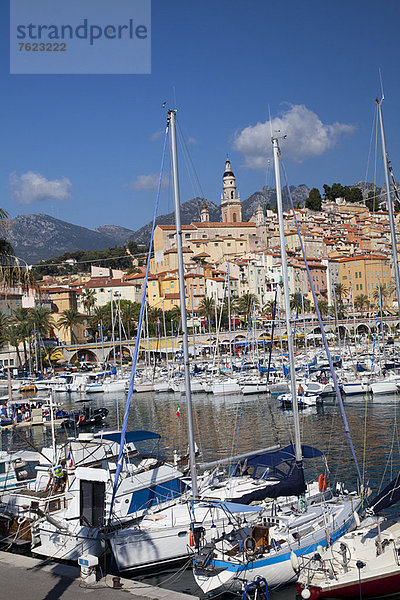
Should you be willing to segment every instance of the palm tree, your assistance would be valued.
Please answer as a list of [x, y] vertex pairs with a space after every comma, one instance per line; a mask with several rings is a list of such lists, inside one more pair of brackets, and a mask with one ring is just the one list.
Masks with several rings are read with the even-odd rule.
[[360, 310], [361, 311], [363, 311], [369, 308], [369, 304], [368, 296], [365, 294], [360, 294], [355, 297], [354, 302], [354, 307]]
[[274, 314], [275, 306], [275, 301], [271, 300], [270, 300], [264, 305], [263, 310], [267, 317], [272, 318]]
[[311, 302], [308, 298], [303, 296], [303, 299], [300, 291], [297, 291], [293, 294], [291, 294], [290, 307], [292, 310], [296, 310], [299, 312], [301, 312], [304, 305], [304, 310], [305, 312], [309, 312], [311, 307]]
[[75, 341], [77, 344], [78, 339], [74, 331], [74, 327], [81, 321], [81, 316], [75, 309], [71, 308], [63, 311], [62, 315], [58, 322], [58, 326], [65, 329], [69, 329], [71, 334], [71, 342]]
[[93, 333], [99, 330], [99, 327], [103, 326], [103, 332], [104, 330], [108, 331], [111, 327], [111, 323], [110, 304], [109, 305], [97, 306], [94, 309], [93, 313], [89, 319], [89, 326]]
[[14, 255], [14, 251], [10, 243], [6, 239], [6, 231], [9, 219], [7, 212], [0, 208], [0, 286], [5, 289], [19, 285], [26, 289], [30, 286], [38, 287], [36, 281], [25, 260], [23, 266], [20, 259]]
[[210, 333], [211, 329], [211, 322], [215, 314], [215, 302], [214, 298], [205, 296], [202, 300], [200, 304], [198, 312], [200, 316], [206, 317], [208, 324]]
[[321, 317], [323, 317], [327, 315], [329, 310], [329, 306], [327, 301], [322, 299], [318, 299], [320, 300], [317, 300], [318, 308], [321, 315]]
[[245, 293], [235, 302], [236, 308], [240, 314], [241, 314], [248, 320], [253, 311], [259, 309], [259, 303], [257, 298], [255, 294], [251, 293]]
[[336, 283], [334, 286], [334, 290], [336, 299], [336, 304], [338, 319], [343, 319], [345, 314], [343, 299], [348, 296], [349, 290], [344, 284], [340, 283]]
[[7, 331], [9, 324], [10, 320], [9, 317], [1, 313], [0, 314], [0, 346], [4, 345], [4, 343], [7, 339]]
[[154, 307], [152, 308], [148, 308], [148, 320], [149, 334], [154, 334], [157, 330], [157, 326], [158, 326], [162, 323], [163, 313], [161, 308], [158, 308]]
[[386, 305], [387, 299], [389, 295], [389, 291], [386, 287], [385, 285], [380, 282], [379, 282], [374, 290], [372, 294], [372, 297], [377, 301], [380, 297], [381, 299], [382, 305], [382, 309], [384, 309]]
[[130, 333], [131, 329], [131, 325], [133, 325], [138, 322], [139, 318], [140, 310], [140, 306], [141, 306], [139, 302], [134, 302], [127, 300], [121, 300], [121, 313], [122, 313], [121, 317], [124, 324], [127, 330], [128, 340], [131, 336]]
[[81, 302], [90, 317], [91, 312], [91, 309], [95, 306], [96, 302], [96, 293], [94, 289], [92, 288], [85, 288], [82, 293], [81, 296]]
[[334, 286], [335, 295], [338, 302], [342, 302], [344, 298], [348, 296], [349, 292], [348, 288], [342, 283], [336, 283]]
[[181, 312], [180, 307], [179, 305], [175, 305], [169, 312], [169, 319], [173, 321], [174, 325], [179, 327], [181, 322]]
[[6, 333], [6, 338], [9, 343], [16, 348], [17, 357], [20, 368], [22, 365], [21, 357], [19, 349], [19, 345], [22, 340], [21, 329], [16, 325], [12, 325], [7, 328]]
[[55, 322], [50, 310], [45, 307], [41, 305], [38, 305], [30, 312], [28, 320], [30, 331], [34, 330], [38, 332], [43, 337], [47, 337], [50, 333], [54, 333]]
[[26, 342], [29, 338], [30, 332], [30, 314], [28, 310], [22, 307], [18, 307], [13, 314], [13, 321], [18, 327], [21, 335], [21, 339], [23, 343], [25, 365], [28, 361], [27, 346]]

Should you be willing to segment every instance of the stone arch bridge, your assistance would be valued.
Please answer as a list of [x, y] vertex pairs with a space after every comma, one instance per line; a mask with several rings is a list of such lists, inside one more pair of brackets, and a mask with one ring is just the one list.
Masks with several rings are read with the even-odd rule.
[[[90, 343], [71, 345], [61, 345], [56, 348], [68, 362], [82, 361], [95, 362], [110, 362], [114, 360], [114, 348], [112, 342], [108, 341], [102, 344]], [[374, 332], [376, 324], [376, 317], [358, 317], [339, 321], [337, 325], [334, 321], [324, 321], [325, 331], [337, 335], [338, 331], [341, 337], [352, 337], [355, 331], [357, 335], [370, 334]], [[166, 347], [164, 339], [152, 338], [140, 341], [140, 352], [158, 352], [165, 353], [167, 347], [168, 353], [174, 353], [180, 350], [182, 345], [182, 336], [177, 336], [172, 340], [168, 338]], [[319, 336], [320, 330], [316, 317], [305, 321], [298, 319], [295, 332], [300, 335], [304, 334], [304, 327], [307, 335]], [[121, 344], [118, 339], [115, 344], [115, 360], [119, 362], [121, 350], [124, 359], [132, 359], [135, 346], [135, 340], [123, 340]], [[385, 335], [397, 335], [400, 330], [400, 317], [384, 317], [382, 323]], [[195, 347], [212, 348], [216, 342], [216, 335], [213, 331], [210, 338], [208, 333], [195, 334]], [[231, 331], [231, 338], [233, 343], [245, 342], [249, 337], [253, 338], [252, 334], [248, 335], [246, 329]], [[255, 336], [260, 340], [269, 338], [270, 327], [255, 330]], [[218, 340], [221, 345], [229, 345], [229, 335], [227, 331], [219, 332]], [[275, 327], [275, 337], [285, 336], [285, 328], [283, 322]], [[193, 346], [193, 338], [189, 333], [189, 346]]]

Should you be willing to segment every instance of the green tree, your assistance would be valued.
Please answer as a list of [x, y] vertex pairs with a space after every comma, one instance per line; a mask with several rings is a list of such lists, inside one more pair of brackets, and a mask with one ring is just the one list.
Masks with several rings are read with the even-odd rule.
[[85, 288], [82, 293], [81, 296], [81, 302], [90, 317], [92, 307], [93, 309], [96, 303], [96, 293], [94, 289], [92, 288]]
[[317, 188], [312, 188], [305, 202], [305, 207], [311, 210], [316, 211], [321, 211], [322, 203], [322, 198], [320, 192]]
[[317, 302], [318, 308], [321, 315], [321, 317], [323, 317], [327, 315], [329, 310], [329, 306], [327, 301], [323, 299], [318, 299]]
[[336, 308], [337, 314], [339, 319], [343, 319], [345, 314], [344, 302], [344, 298], [348, 296], [349, 292], [348, 288], [342, 283], [337, 283], [334, 287], [336, 302]]
[[210, 297], [204, 296], [200, 304], [198, 313], [201, 316], [206, 318], [208, 323], [209, 329], [211, 332], [211, 324], [214, 318], [215, 314], [215, 302], [214, 298]]
[[168, 311], [169, 320], [173, 322], [174, 327], [178, 327], [179, 329], [181, 322], [181, 312], [180, 307], [179, 305], [175, 305], [170, 311]]
[[336, 300], [339, 301], [343, 301], [344, 298], [348, 296], [349, 292], [348, 288], [343, 284], [342, 283], [338, 283], [334, 285]]
[[356, 187], [352, 187], [346, 186], [344, 189], [344, 196], [347, 202], [358, 203], [363, 202], [363, 196], [362, 191], [360, 188]]
[[131, 328], [138, 322], [140, 313], [140, 306], [141, 306], [139, 302], [134, 302], [127, 300], [121, 300], [121, 318], [127, 333], [128, 339], [130, 339], [131, 335]]
[[19, 366], [22, 367], [21, 355], [20, 354], [19, 346], [22, 340], [21, 329], [16, 325], [10, 325], [6, 330], [6, 338], [10, 345], [15, 347], [17, 355], [18, 363]]
[[297, 291], [293, 294], [291, 294], [290, 305], [291, 310], [294, 311], [298, 310], [299, 315], [302, 311], [303, 307], [304, 304], [304, 310], [305, 312], [309, 312], [311, 307], [311, 302], [308, 298], [303, 296], [302, 300], [302, 295], [300, 291]]
[[380, 296], [382, 304], [382, 309], [386, 309], [387, 300], [390, 294], [389, 293], [389, 288], [388, 288], [381, 282], [376, 285], [376, 287], [371, 295], [376, 302]]
[[40, 333], [41, 337], [45, 338], [50, 335], [54, 335], [54, 331], [55, 323], [50, 310], [45, 307], [41, 305], [38, 305], [30, 312], [28, 321], [30, 330], [28, 332], [36, 331]]
[[245, 317], [247, 321], [255, 309], [256, 312], [259, 308], [259, 303], [255, 294], [251, 293], [244, 293], [241, 297], [237, 299], [235, 303], [235, 307], [240, 314]]
[[273, 315], [274, 315], [275, 301], [271, 300], [270, 300], [264, 305], [263, 310], [264, 314], [269, 318], [272, 319]]
[[92, 314], [89, 319], [89, 327], [93, 334], [100, 330], [101, 326], [103, 329], [103, 334], [107, 333], [111, 328], [111, 323], [110, 302], [109, 305], [97, 306], [94, 309]]
[[65, 330], [69, 329], [71, 336], [71, 341], [77, 343], [78, 339], [75, 333], [74, 328], [80, 322], [82, 318], [78, 311], [72, 308], [64, 310], [62, 314], [61, 312], [61, 317], [58, 322], [58, 326], [64, 328]]
[[370, 212], [375, 212], [379, 211], [380, 205], [380, 199], [377, 193], [376, 189], [373, 190], [375, 191], [369, 191], [368, 194], [366, 201], [365, 199], [365, 204], [367, 208], [368, 208]]
[[0, 347], [4, 345], [4, 344], [7, 339], [7, 332], [10, 322], [10, 318], [4, 314], [0, 313]]
[[28, 310], [22, 307], [18, 307], [13, 314], [13, 321], [18, 327], [20, 332], [24, 350], [24, 359], [26, 365], [28, 361], [27, 344], [27, 340], [29, 340], [30, 332], [30, 314]]
[[365, 294], [360, 294], [355, 297], [354, 302], [354, 307], [361, 311], [364, 311], [369, 308], [369, 304], [368, 296]]

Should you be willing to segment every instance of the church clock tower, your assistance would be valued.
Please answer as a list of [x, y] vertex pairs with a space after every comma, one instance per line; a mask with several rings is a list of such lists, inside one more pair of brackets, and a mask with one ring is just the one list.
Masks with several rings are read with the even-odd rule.
[[223, 192], [221, 196], [221, 202], [222, 222], [231, 223], [242, 222], [241, 202], [239, 193], [237, 195], [235, 176], [231, 169], [231, 165], [228, 156], [225, 165], [225, 171], [223, 175]]

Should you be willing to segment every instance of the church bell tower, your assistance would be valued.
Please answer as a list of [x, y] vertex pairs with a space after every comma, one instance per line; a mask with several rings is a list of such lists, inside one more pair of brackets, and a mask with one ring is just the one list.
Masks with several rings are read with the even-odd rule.
[[239, 193], [237, 195], [236, 183], [234, 173], [232, 172], [229, 158], [228, 155], [225, 164], [225, 170], [223, 176], [223, 192], [221, 196], [221, 202], [222, 222], [231, 223], [242, 222], [241, 202]]

